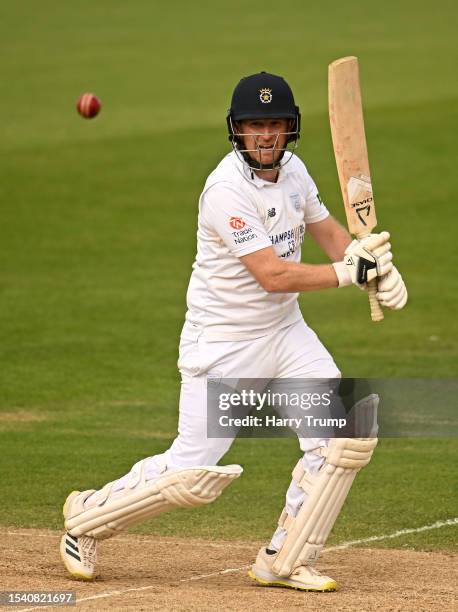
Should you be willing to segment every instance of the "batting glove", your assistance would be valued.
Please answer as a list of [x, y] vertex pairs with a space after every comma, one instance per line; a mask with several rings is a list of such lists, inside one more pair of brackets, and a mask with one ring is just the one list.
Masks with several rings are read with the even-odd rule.
[[397, 268], [393, 265], [392, 270], [378, 280], [378, 291], [376, 295], [377, 299], [382, 306], [395, 310], [402, 309], [406, 304], [408, 297], [406, 286]]
[[393, 267], [392, 260], [391, 245], [389, 242], [390, 234], [386, 231], [379, 234], [371, 234], [360, 240], [355, 240], [346, 248], [344, 260], [333, 264], [339, 283], [339, 287], [350, 285], [352, 283], [363, 289], [365, 284], [377, 277], [383, 276], [389, 273]]

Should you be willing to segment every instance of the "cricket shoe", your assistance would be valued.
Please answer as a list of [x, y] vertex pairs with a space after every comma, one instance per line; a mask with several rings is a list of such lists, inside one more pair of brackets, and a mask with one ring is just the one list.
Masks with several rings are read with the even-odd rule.
[[323, 592], [336, 591], [338, 587], [337, 583], [331, 578], [321, 574], [314, 568], [310, 566], [299, 566], [287, 577], [282, 577], [272, 573], [271, 569], [278, 553], [267, 554], [267, 550], [264, 546], [259, 552], [254, 564], [248, 573], [249, 577], [264, 586], [276, 586], [296, 589], [306, 591], [312, 591]]
[[[60, 550], [61, 557], [68, 572], [77, 579], [89, 581], [94, 579], [96, 574], [97, 552], [96, 550], [97, 542], [95, 538], [88, 536], [73, 536], [67, 532], [61, 537]], [[72, 504], [81, 493], [78, 491], [73, 491], [68, 497], [64, 505], [63, 509], [64, 519], [71, 513], [71, 508]]]

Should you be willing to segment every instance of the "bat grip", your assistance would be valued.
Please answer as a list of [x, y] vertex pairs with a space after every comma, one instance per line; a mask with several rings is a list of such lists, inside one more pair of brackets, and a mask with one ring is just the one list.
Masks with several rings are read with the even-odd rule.
[[[383, 311], [376, 297], [377, 290], [377, 277], [367, 283], [367, 289], [369, 301], [371, 316], [372, 321], [376, 322], [381, 321], [384, 319]], [[357, 233], [357, 238], [360, 240], [365, 237], [369, 235], [368, 233]]]
[[369, 300], [372, 321], [376, 322], [384, 319], [383, 311], [376, 297], [377, 289], [377, 280], [373, 279], [367, 283], [367, 288]]

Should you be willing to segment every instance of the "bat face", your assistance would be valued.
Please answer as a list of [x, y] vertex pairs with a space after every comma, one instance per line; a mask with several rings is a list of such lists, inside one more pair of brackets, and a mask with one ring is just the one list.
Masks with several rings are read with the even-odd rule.
[[361, 237], [370, 233], [377, 223], [370, 174], [364, 126], [359, 77], [358, 61], [356, 57], [346, 57], [333, 62], [329, 67], [329, 109], [331, 130], [340, 184], [348, 223], [349, 231], [357, 237]]
[[[368, 235], [377, 224], [369, 166], [362, 108], [358, 62], [357, 57], [346, 57], [329, 64], [329, 110], [331, 130], [338, 173], [345, 209], [349, 231], [358, 238]], [[367, 286], [371, 312], [371, 316], [374, 321], [381, 321], [384, 314], [376, 299], [377, 285], [375, 278]]]

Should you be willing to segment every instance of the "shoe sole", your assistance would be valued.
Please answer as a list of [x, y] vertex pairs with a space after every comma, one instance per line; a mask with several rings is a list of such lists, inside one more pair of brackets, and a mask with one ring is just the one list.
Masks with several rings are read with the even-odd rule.
[[273, 581], [266, 580], [256, 576], [252, 570], [248, 570], [248, 576], [252, 579], [259, 584], [263, 586], [268, 586], [288, 588], [302, 591], [313, 592], [333, 592], [338, 590], [338, 586], [336, 582], [330, 581], [321, 588], [311, 587], [310, 588], [299, 586], [294, 585], [287, 582], [282, 581], [281, 579]]

